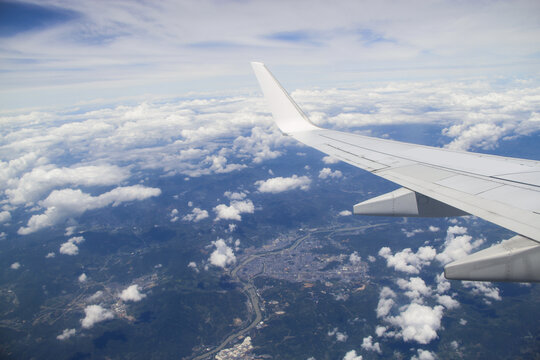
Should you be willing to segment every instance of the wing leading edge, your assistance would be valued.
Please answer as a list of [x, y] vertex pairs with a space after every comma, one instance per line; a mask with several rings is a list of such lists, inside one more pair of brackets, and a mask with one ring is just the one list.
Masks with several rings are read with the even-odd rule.
[[366, 201], [354, 206], [354, 213], [367, 215], [439, 217], [472, 214], [520, 234], [513, 238], [449, 264], [445, 268], [446, 278], [463, 280], [540, 282], [540, 163], [536, 161], [449, 150], [358, 135], [320, 128], [313, 124], [269, 71], [264, 64], [255, 62], [252, 66], [277, 125], [282, 132], [315, 149], [398, 184], [404, 188]]

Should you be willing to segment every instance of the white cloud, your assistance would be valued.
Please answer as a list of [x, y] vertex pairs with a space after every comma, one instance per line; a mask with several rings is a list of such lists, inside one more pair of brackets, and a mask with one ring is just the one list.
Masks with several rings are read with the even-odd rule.
[[64, 329], [62, 333], [56, 337], [57, 339], [62, 341], [68, 339], [76, 334], [76, 329]]
[[74, 243], [70, 242], [66, 242], [66, 243], [61, 244], [59, 251], [61, 254], [73, 256], [76, 255], [78, 255], [79, 249]]
[[61, 244], [59, 251], [62, 254], [69, 255], [73, 256], [78, 254], [79, 250], [78, 246], [75, 244], [79, 244], [83, 242], [84, 242], [84, 238], [81, 236], [76, 236], [78, 237], [73, 237], [69, 239], [66, 243]]
[[393, 299], [397, 295], [388, 287], [383, 287], [380, 293], [379, 297], [379, 301], [376, 309], [376, 313], [378, 318], [385, 317], [390, 313], [390, 311], [395, 303]]
[[446, 264], [452, 261], [457, 260], [466, 256], [485, 242], [484, 239], [473, 240], [471, 236], [467, 234], [467, 230], [465, 227], [455, 226], [450, 226], [447, 231], [443, 251], [436, 254], [436, 259], [443, 264]]
[[229, 206], [224, 204], [220, 204], [213, 208], [216, 215], [216, 220], [234, 220], [241, 221], [241, 214], [246, 213], [250, 214], [254, 212], [255, 208], [253, 202], [249, 199], [242, 201], [231, 201]]
[[473, 281], [463, 281], [462, 284], [465, 288], [471, 288], [473, 294], [477, 295], [481, 295], [489, 299], [498, 300], [498, 301], [502, 299], [499, 288], [498, 288], [491, 283], [487, 282]]
[[246, 198], [247, 194], [244, 192], [234, 192], [226, 191], [224, 194], [225, 196], [231, 200], [242, 200]]
[[343, 360], [361, 360], [363, 359], [362, 355], [358, 355], [356, 351], [355, 350], [351, 350], [347, 352], [344, 357]]
[[169, 215], [170, 219], [170, 222], [176, 222], [178, 220], [178, 216], [177, 216], [179, 212], [177, 209], [172, 209]]
[[9, 211], [1, 211], [0, 214], [0, 224], [3, 223], [7, 222], [11, 220], [11, 215]]
[[395, 270], [405, 272], [411, 274], [418, 274], [423, 266], [429, 265], [436, 255], [436, 250], [429, 246], [425, 246], [419, 248], [415, 254], [409, 247], [393, 255], [389, 247], [382, 247], [378, 254], [385, 259], [386, 259], [388, 267], [393, 267]]
[[428, 229], [431, 232], [436, 232], [440, 231], [440, 228], [432, 225], [430, 225]]
[[141, 293], [139, 290], [139, 286], [136, 284], [134, 284], [123, 290], [119, 296], [123, 301], [131, 301], [136, 302], [140, 301], [147, 296], [146, 295], [146, 294]]
[[447, 292], [451, 287], [451, 283], [445, 278], [444, 273], [442, 273], [437, 275], [436, 274], [437, 292], [440, 294]]
[[348, 338], [348, 335], [346, 333], [340, 332], [336, 332], [336, 341], [341, 342], [346, 342]]
[[18, 234], [25, 235], [56, 224], [68, 218], [81, 215], [86, 211], [105, 207], [110, 205], [115, 206], [119, 205], [124, 202], [147, 199], [147, 198], [160, 195], [161, 190], [156, 188], [151, 188], [140, 185], [132, 185], [134, 186], [119, 187], [95, 197], [81, 191], [71, 189], [55, 190], [44, 200], [40, 202], [40, 205], [46, 208], [45, 213], [38, 215], [33, 215], [28, 222], [27, 227], [22, 227], [18, 230]]
[[324, 156], [322, 159], [323, 162], [328, 165], [333, 164], [339, 163], [340, 161], [340, 160], [331, 156]]
[[57, 168], [52, 165], [47, 165], [35, 168], [21, 177], [15, 188], [6, 190], [6, 194], [11, 204], [17, 205], [22, 204], [31, 204], [40, 199], [43, 194], [51, 189], [67, 185], [80, 186], [97, 186], [114, 185], [120, 183], [129, 177], [129, 171], [112, 165], [86, 166], [80, 166], [72, 168]]
[[76, 226], [68, 226], [67, 228], [66, 226], [65, 232], [65, 236], [70, 236], [74, 234], [76, 229]]
[[467, 324], [467, 320], [461, 318], [459, 321], [459, 324], [463, 326], [465, 326]]
[[233, 151], [237, 151], [241, 154], [246, 154], [252, 157], [252, 161], [255, 163], [260, 163], [266, 160], [274, 159], [282, 155], [281, 151], [274, 149], [282, 147], [291, 140], [284, 137], [276, 131], [269, 132], [258, 126], [254, 126], [251, 130], [251, 133], [249, 137], [239, 136], [234, 140], [233, 147]]
[[402, 231], [406, 236], [408, 238], [412, 237], [417, 234], [420, 233], [424, 232], [423, 231], [422, 229], [415, 229], [411, 231], [405, 230], [407, 229], [402, 229]]
[[49, 258], [53, 258], [55, 257], [55, 253], [54, 252], [50, 252], [44, 257]]
[[85, 240], [83, 236], [77, 236], [75, 237], [70, 237], [72, 238], [68, 239], [68, 242], [71, 242], [76, 244], [80, 244], [85, 241]]
[[434, 360], [436, 359], [434, 354], [428, 350], [418, 349], [417, 351], [417, 355], [414, 356], [410, 359], [413, 360]]
[[370, 255], [368, 257], [368, 261], [371, 261], [369, 262], [373, 263], [377, 260], [376, 259], [374, 256]]
[[438, 337], [437, 332], [441, 326], [441, 321], [443, 314], [443, 307], [439, 305], [432, 308], [427, 306], [416, 303], [412, 303], [405, 306], [398, 316], [387, 317], [386, 321], [401, 329], [399, 334], [403, 339], [405, 341], [415, 341], [421, 344], [427, 344]]
[[198, 222], [209, 217], [209, 213], [205, 210], [201, 210], [200, 208], [194, 207], [196, 208], [193, 208], [191, 213], [186, 215], [182, 218], [182, 220], [189, 221]]
[[442, 295], [436, 294], [435, 296], [438, 303], [444, 306], [448, 309], [450, 310], [456, 308], [460, 306], [460, 304], [458, 301], [447, 295]]
[[320, 170], [318, 177], [321, 179], [334, 178], [334, 179], [339, 178], [341, 178], [343, 175], [341, 171], [337, 170], [333, 171], [329, 168], [322, 168], [324, 169]]
[[10, 267], [11, 269], [15, 270], [19, 269], [21, 265], [20, 264], [19, 262], [15, 262], [11, 264]]
[[83, 273], [78, 277], [78, 281], [82, 283], [86, 282], [87, 280], [87, 275], [84, 273]]
[[219, 239], [211, 243], [217, 248], [215, 249], [210, 256], [209, 261], [212, 265], [219, 267], [224, 268], [228, 265], [234, 264], [236, 262], [236, 258], [234, 254], [233, 249], [228, 246], [223, 239]]
[[381, 345], [377, 342], [373, 343], [373, 338], [372, 336], [368, 336], [368, 337], [363, 338], [363, 342], [361, 346], [364, 350], [368, 351], [372, 351], [376, 352], [380, 354], [382, 353], [380, 346]]
[[196, 262], [192, 261], [188, 263], [188, 267], [192, 269], [196, 272], [198, 273], [199, 272]]
[[114, 318], [114, 314], [111, 311], [104, 308], [99, 305], [90, 305], [85, 307], [84, 311], [86, 316], [81, 320], [82, 327], [88, 329], [93, 327], [96, 323], [112, 319]]
[[342, 210], [344, 211], [340, 211], [338, 215], [341, 216], [351, 216], [352, 214], [353, 213], [349, 210]]
[[425, 284], [424, 280], [418, 277], [413, 277], [408, 280], [400, 279], [396, 280], [398, 285], [402, 290], [408, 290], [404, 294], [411, 299], [411, 301], [419, 303], [423, 303], [422, 297], [431, 295], [431, 289]]
[[309, 189], [311, 181], [307, 176], [300, 176], [295, 175], [286, 178], [282, 177], [277, 177], [268, 179], [264, 181], [262, 180], [255, 182], [255, 185], [258, 186], [258, 191], [265, 193], [278, 193], [291, 190], [298, 189], [305, 191]]

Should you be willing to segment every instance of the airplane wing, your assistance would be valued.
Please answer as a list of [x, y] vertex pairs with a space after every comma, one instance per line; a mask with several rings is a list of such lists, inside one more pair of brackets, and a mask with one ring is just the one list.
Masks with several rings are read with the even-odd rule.
[[450, 279], [489, 281], [540, 282], [540, 162], [431, 147], [324, 129], [313, 124], [269, 71], [263, 63], [253, 62], [252, 66], [277, 125], [282, 132], [309, 146], [340, 160], [401, 185], [400, 189], [357, 204], [353, 209], [355, 214], [390, 216], [401, 216], [442, 217], [472, 214], [510, 230], [518, 234], [511, 239], [458, 260], [445, 266], [445, 276]]

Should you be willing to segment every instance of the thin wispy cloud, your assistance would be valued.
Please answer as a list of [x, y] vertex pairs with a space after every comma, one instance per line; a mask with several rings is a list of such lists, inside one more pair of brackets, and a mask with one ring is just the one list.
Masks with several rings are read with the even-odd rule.
[[5, 61], [2, 76], [2, 106], [9, 107], [44, 105], [62, 100], [71, 103], [94, 98], [145, 94], [149, 91], [175, 93], [206, 89], [198, 85], [201, 81], [215, 89], [223, 89], [224, 79], [235, 77], [239, 86], [255, 87], [247, 62], [256, 59], [291, 69], [296, 78], [299, 69], [309, 68], [315, 85], [327, 77], [326, 72], [331, 68], [336, 79], [348, 81], [366, 79], [366, 74], [373, 73], [380, 77], [396, 71], [433, 76], [434, 68], [442, 76], [475, 75], [479, 73], [534, 74], [538, 64], [540, 27], [536, 15], [540, 10], [539, 3], [527, 1], [499, 2], [428, 2], [411, 5], [407, 2], [343, 1], [338, 5], [322, 1], [266, 2], [257, 0], [236, 2], [199, 1], [195, 3], [167, 0], [157, 3], [147, 0], [133, 2], [125, 0], [84, 2], [63, 0], [30, 0], [24, 3], [5, 3], [0, 30], [3, 45], [0, 54]]

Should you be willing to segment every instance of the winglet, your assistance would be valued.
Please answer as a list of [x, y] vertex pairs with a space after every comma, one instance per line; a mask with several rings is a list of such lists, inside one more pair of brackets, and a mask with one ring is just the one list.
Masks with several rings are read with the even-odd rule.
[[286, 134], [309, 131], [320, 129], [312, 123], [270, 72], [263, 63], [257, 62], [252, 62], [251, 64], [260, 86], [267, 101], [276, 123], [282, 132]]

